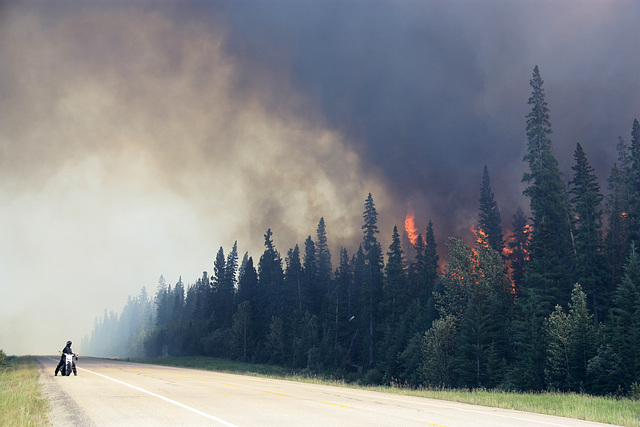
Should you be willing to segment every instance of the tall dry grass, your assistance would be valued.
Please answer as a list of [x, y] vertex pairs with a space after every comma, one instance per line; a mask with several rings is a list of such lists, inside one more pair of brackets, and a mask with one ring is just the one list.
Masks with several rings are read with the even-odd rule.
[[48, 425], [47, 415], [49, 404], [47, 400], [43, 395], [38, 381], [39, 373], [31, 358], [26, 357], [4, 357], [4, 364], [0, 365], [0, 426], [43, 426]]

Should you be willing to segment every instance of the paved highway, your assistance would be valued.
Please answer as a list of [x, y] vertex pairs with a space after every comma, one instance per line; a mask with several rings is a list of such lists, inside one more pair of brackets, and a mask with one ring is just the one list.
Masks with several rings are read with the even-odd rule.
[[578, 426], [596, 426], [600, 424], [549, 416], [427, 399], [343, 388], [204, 371], [81, 357], [78, 362], [78, 376], [54, 377], [53, 373], [59, 358], [54, 356], [36, 356], [44, 391], [52, 403], [51, 420], [54, 426], [217, 426], [404, 426]]

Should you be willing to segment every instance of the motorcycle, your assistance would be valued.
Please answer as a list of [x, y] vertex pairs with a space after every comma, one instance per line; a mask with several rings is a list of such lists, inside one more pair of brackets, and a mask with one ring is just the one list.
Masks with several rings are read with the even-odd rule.
[[78, 359], [78, 355], [74, 353], [64, 353], [64, 363], [60, 372], [62, 376], [71, 376], [72, 370], [76, 376], [76, 369], [74, 359], [76, 360]]

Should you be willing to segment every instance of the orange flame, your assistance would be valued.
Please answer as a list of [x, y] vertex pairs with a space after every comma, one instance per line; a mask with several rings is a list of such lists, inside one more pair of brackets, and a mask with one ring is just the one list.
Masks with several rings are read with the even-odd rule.
[[412, 206], [409, 202], [408, 207], [408, 212], [406, 216], [404, 226], [405, 224], [405, 230], [408, 236], [411, 243], [415, 246], [418, 235], [418, 231], [415, 225], [415, 214], [413, 210]]

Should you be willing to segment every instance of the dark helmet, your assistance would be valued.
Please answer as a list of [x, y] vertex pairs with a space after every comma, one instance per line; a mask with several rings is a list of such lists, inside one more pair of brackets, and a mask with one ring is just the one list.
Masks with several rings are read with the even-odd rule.
[[73, 345], [72, 344], [72, 341], [67, 341], [66, 345], [69, 346]]

